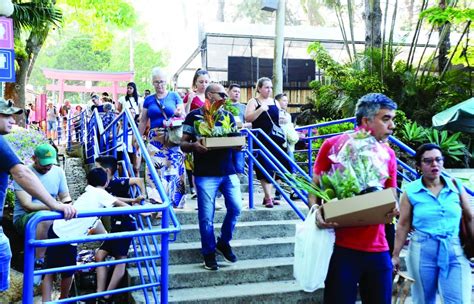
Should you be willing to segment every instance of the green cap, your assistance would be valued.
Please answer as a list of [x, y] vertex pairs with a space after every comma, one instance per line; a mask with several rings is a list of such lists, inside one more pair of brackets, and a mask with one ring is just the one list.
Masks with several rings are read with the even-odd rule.
[[40, 144], [42, 145], [38, 145], [34, 151], [34, 154], [38, 160], [40, 165], [43, 166], [47, 166], [53, 164], [57, 164], [57, 153], [54, 147], [49, 144]]
[[0, 97], [0, 113], [3, 114], [8, 115], [19, 114], [23, 113], [23, 109], [12, 106], [14, 105], [12, 101], [10, 100], [7, 101]]

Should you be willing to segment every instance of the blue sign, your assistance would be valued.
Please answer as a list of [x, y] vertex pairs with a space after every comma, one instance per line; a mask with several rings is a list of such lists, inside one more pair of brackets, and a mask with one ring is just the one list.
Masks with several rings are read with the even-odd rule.
[[11, 50], [0, 49], [0, 82], [15, 82], [14, 57], [14, 52], [15, 51]]

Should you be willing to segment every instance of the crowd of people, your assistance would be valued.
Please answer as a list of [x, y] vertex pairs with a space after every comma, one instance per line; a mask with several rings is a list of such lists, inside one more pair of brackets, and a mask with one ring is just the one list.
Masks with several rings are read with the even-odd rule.
[[[235, 111], [222, 108], [215, 113], [216, 127], [222, 127], [222, 117], [229, 117], [230, 123], [240, 127], [263, 130], [257, 137], [261, 143], [288, 171], [292, 171], [290, 163], [278, 150], [286, 152], [293, 159], [294, 146], [299, 139], [290, 115], [287, 111], [288, 97], [283, 91], [274, 96], [271, 78], [262, 77], [256, 83], [256, 95], [244, 104], [240, 101], [241, 89], [238, 84], [231, 84], [226, 90], [221, 84], [212, 82], [208, 72], [199, 68], [195, 73], [190, 91], [185, 95], [169, 90], [168, 75], [160, 68], [153, 68], [152, 73], [153, 93], [148, 91], [142, 99], [134, 82], [127, 83], [127, 93], [114, 104], [107, 95], [92, 94], [87, 111], [100, 111], [105, 128], [113, 121], [117, 113], [126, 108], [130, 111], [136, 124], [162, 184], [174, 208], [184, 208], [186, 199], [186, 178], [197, 199], [197, 214], [201, 239], [201, 250], [205, 269], [214, 271], [219, 269], [215, 254], [220, 254], [231, 264], [238, 260], [230, 244], [242, 207], [239, 175], [243, 172], [243, 159], [238, 146], [212, 150], [204, 146], [198, 126], [204, 115], [203, 105], [229, 100]], [[392, 210], [386, 217], [399, 217], [396, 233], [394, 224], [338, 228], [338, 223], [324, 221], [321, 211], [317, 213], [317, 226], [322, 229], [335, 227], [336, 239], [325, 284], [324, 303], [355, 303], [359, 291], [363, 303], [391, 303], [393, 272], [398, 270], [400, 263], [399, 255], [410, 231], [416, 231], [411, 238], [407, 263], [408, 271], [415, 280], [412, 291], [414, 303], [435, 303], [436, 291], [440, 293], [445, 303], [470, 303], [471, 291], [470, 265], [463, 255], [458, 235], [460, 218], [464, 215], [472, 229], [472, 218], [465, 191], [456, 181], [442, 176], [443, 154], [437, 145], [430, 144], [419, 147], [415, 158], [421, 177], [408, 185], [400, 200], [400, 208]], [[64, 212], [64, 220], [42, 222], [37, 228], [37, 239], [57, 238], [107, 232], [99, 218], [73, 219], [78, 210], [139, 204], [147, 195], [152, 203], [162, 203], [148, 167], [143, 180], [140, 176], [140, 151], [136, 140], [129, 134], [129, 146], [123, 147], [118, 158], [103, 156], [96, 159], [96, 167], [87, 174], [87, 189], [76, 201], [72, 202], [62, 169], [56, 165], [56, 150], [49, 144], [36, 146], [31, 167], [25, 167], [0, 135], [0, 155], [3, 160], [0, 169], [0, 200], [4, 200], [6, 185], [9, 173], [13, 177], [16, 197], [14, 223], [17, 230], [23, 234], [27, 221], [39, 210], [56, 210]], [[384, 148], [389, 156], [386, 170], [388, 174], [382, 183], [385, 188], [397, 188], [397, 164], [395, 154], [386, 142], [393, 132], [396, 103], [383, 94], [373, 93], [361, 97], [357, 102], [355, 114], [358, 128], [368, 131]], [[35, 268], [46, 268], [76, 265], [77, 249], [73, 244], [36, 249]], [[279, 193], [274, 192], [269, 176], [279, 178], [269, 161], [260, 153], [257, 160], [267, 172], [256, 167], [255, 172], [264, 192], [263, 205], [268, 209], [280, 204]], [[315, 160], [313, 182], [319, 185], [322, 176], [332, 168], [334, 161], [329, 154], [340, 138], [336, 136], [324, 141]], [[110, 255], [117, 259], [126, 259], [131, 238], [104, 242], [96, 251], [96, 261], [103, 261]], [[83, 111], [82, 107], [65, 102], [59, 111], [51, 102], [47, 106], [47, 137], [55, 138], [60, 117], [68, 117], [69, 111]], [[109, 281], [106, 267], [97, 268], [97, 291], [112, 290], [117, 287], [125, 272], [125, 264], [117, 264]], [[0, 291], [8, 288], [8, 272], [11, 254], [7, 239], [0, 229]], [[23, 110], [14, 107], [11, 103], [0, 100], [0, 134], [9, 133], [14, 122], [13, 115], [22, 114]], [[223, 195], [226, 211], [219, 237], [214, 236], [214, 219], [216, 199]], [[131, 231], [135, 229], [134, 218], [128, 216], [112, 217], [111, 232]], [[135, 177], [131, 178], [117, 177], [118, 163], [125, 153], [129, 154]], [[51, 300], [52, 275], [45, 275], [42, 287], [44, 301]], [[72, 273], [62, 273], [61, 298], [68, 297]], [[132, 199], [129, 191], [132, 186], [138, 187], [143, 195]], [[73, 124], [76, 134], [76, 140], [80, 140], [81, 121], [74, 120]], [[285, 131], [284, 140], [272, 131], [276, 126]], [[322, 203], [314, 197], [310, 196], [309, 206]], [[109, 302], [109, 296], [104, 296], [101, 301]]]

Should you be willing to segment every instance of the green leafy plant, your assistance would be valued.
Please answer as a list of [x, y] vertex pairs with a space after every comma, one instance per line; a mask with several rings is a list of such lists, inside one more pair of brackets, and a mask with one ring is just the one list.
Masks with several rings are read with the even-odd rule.
[[411, 122], [413, 123], [408, 122], [402, 126], [398, 126], [402, 128], [401, 129], [400, 133], [402, 137], [400, 138], [403, 142], [414, 145], [418, 143], [422, 143], [426, 138], [426, 131], [424, 127], [418, 125], [417, 122]]
[[212, 103], [207, 99], [202, 108], [203, 111], [202, 120], [197, 120], [194, 122], [194, 126], [200, 136], [207, 137], [223, 137], [229, 135], [229, 134], [239, 132], [232, 121], [231, 122], [230, 116], [219, 110], [224, 106], [225, 102], [224, 100], [216, 101]]
[[450, 158], [456, 161], [462, 161], [461, 157], [465, 156], [467, 152], [466, 146], [458, 140], [461, 134], [459, 131], [451, 135], [450, 136], [446, 130], [440, 131], [436, 129], [432, 128], [426, 131], [426, 137], [429, 142], [436, 144], [442, 149], [443, 153], [446, 157]]
[[5, 207], [12, 208], [14, 207], [15, 201], [16, 198], [15, 193], [13, 189], [8, 188], [6, 194], [5, 203]]

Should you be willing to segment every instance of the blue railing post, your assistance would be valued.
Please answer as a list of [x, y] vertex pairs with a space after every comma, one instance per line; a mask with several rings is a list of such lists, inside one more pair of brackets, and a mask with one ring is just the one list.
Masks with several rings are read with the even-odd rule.
[[[253, 165], [254, 167], [253, 159], [252, 157], [248, 157], [248, 182], [249, 202], [249, 209], [253, 209], [255, 208], [254, 204], [254, 200], [253, 193], [254, 192], [253, 187], [254, 189], [253, 182]], [[253, 155], [253, 139], [251, 136], [247, 136], [248, 143], [248, 147], [247, 151], [248, 155]]]
[[308, 141], [308, 174], [312, 179], [313, 175], [313, 171], [312, 169], [313, 165], [313, 162], [312, 157], [313, 151], [312, 147], [313, 127], [311, 127], [306, 130], [308, 131], [307, 134], [308, 134], [310, 138]]
[[35, 252], [35, 247], [31, 245], [30, 240], [35, 240], [36, 230], [36, 226], [31, 228], [32, 224], [31, 221], [27, 223], [25, 230], [25, 237], [24, 246], [25, 244], [24, 253], [24, 265], [23, 288], [23, 292], [22, 303], [27, 304], [33, 304], [33, 296], [34, 298], [33, 290], [34, 286], [33, 277], [34, 268]]
[[[169, 288], [168, 279], [168, 275], [169, 253], [169, 234], [163, 234], [161, 238], [161, 250], [162, 254], [161, 259], [161, 303], [166, 304], [168, 303], [168, 286]], [[170, 212], [170, 208], [165, 208], [162, 213], [162, 228], [165, 229], [169, 227]]]

